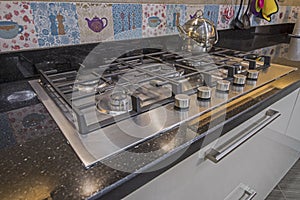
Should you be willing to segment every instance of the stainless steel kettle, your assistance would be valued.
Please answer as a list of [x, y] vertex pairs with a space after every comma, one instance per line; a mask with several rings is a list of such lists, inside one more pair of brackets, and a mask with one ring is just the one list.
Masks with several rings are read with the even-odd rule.
[[191, 50], [201, 52], [208, 52], [213, 46], [215, 44], [218, 42], [218, 35], [217, 30], [213, 22], [204, 18], [203, 19], [203, 14], [202, 10], [198, 10], [195, 14], [193, 18], [189, 20], [182, 26], [178, 25], [177, 27], [181, 37], [185, 40], [188, 45], [188, 50]]

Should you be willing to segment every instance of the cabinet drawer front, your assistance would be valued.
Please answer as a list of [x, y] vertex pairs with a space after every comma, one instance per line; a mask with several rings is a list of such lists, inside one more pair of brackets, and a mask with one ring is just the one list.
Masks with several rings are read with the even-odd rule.
[[280, 133], [285, 134], [286, 134], [287, 129], [294, 107], [298, 95], [299, 89], [297, 89], [297, 90], [288, 95], [284, 98], [278, 101], [269, 107], [271, 109], [277, 110], [280, 111], [281, 115], [277, 121], [278, 122], [274, 123], [270, 124], [269, 128]]
[[289, 125], [287, 129], [287, 135], [291, 137], [300, 141], [300, 125], [299, 121], [300, 115], [300, 90], [299, 90], [296, 103], [294, 107], [294, 108]]

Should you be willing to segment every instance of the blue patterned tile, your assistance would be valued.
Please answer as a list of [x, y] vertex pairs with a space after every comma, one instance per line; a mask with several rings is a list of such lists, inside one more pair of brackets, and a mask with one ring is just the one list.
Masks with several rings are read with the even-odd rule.
[[218, 22], [219, 6], [220, 5], [205, 5], [204, 10], [204, 18], [206, 18], [210, 20], [211, 20], [216, 26]]
[[174, 33], [178, 33], [177, 26], [178, 23], [182, 25], [183, 24], [184, 24], [186, 20], [185, 21], [186, 11], [186, 6], [184, 5], [172, 4], [170, 4], [166, 6], [167, 22], [167, 26], [166, 33], [169, 34]]
[[76, 4], [72, 3], [44, 3], [38, 2], [40, 3], [31, 3], [31, 7], [33, 11], [35, 26], [38, 38], [38, 43], [40, 47], [65, 45], [72, 44], [76, 44], [80, 43], [80, 33], [78, 24], [77, 19], [76, 8]]
[[7, 114], [3, 113], [0, 113], [0, 149], [2, 149], [13, 145], [16, 144], [16, 141], [13, 135], [13, 132], [9, 122]]
[[113, 4], [112, 9], [113, 14], [114, 30], [114, 38], [117, 40], [126, 39], [141, 38], [142, 36], [142, 5], [140, 4]]

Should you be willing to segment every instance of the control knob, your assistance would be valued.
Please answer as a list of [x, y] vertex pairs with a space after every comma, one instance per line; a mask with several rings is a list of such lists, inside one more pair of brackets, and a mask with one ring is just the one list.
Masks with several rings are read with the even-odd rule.
[[264, 58], [264, 67], [269, 67], [271, 62], [271, 57], [269, 56], [263, 56]]
[[175, 95], [175, 102], [174, 106], [177, 108], [181, 109], [185, 109], [189, 108], [190, 102], [190, 97], [188, 95], [184, 94], [179, 94]]
[[198, 99], [205, 100], [207, 100], [211, 98], [211, 88], [206, 86], [200, 86], [202, 87], [198, 87], [197, 90], [197, 95]]
[[259, 71], [257, 70], [248, 70], [247, 74], [247, 78], [253, 80], [257, 80], [258, 79]]
[[254, 70], [256, 67], [256, 61], [254, 60], [249, 60], [249, 64], [248, 69], [250, 70]]
[[235, 73], [234, 78], [233, 84], [242, 86], [243, 85], [245, 84], [246, 80], [246, 76], [242, 74], [236, 74]]
[[227, 92], [229, 91], [230, 81], [224, 80], [218, 80], [217, 83], [216, 89], [219, 91], [223, 92]]

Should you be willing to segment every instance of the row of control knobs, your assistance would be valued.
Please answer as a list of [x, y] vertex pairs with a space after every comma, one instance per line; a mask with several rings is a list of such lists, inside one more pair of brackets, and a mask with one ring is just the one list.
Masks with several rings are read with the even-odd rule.
[[[259, 79], [258, 78], [259, 72], [258, 70], [248, 70], [247, 76], [242, 74], [236, 74], [234, 75], [233, 84], [239, 86], [244, 86], [246, 82], [246, 79], [255, 80]], [[184, 94], [177, 94], [175, 97], [175, 102], [174, 106], [177, 108], [181, 109], [185, 109], [189, 108], [190, 101], [190, 97], [188, 95]], [[208, 100], [211, 98], [211, 94], [212, 90], [210, 87], [204, 86], [202, 86], [197, 88], [197, 95], [198, 99], [204, 100]], [[230, 87], [230, 81], [226, 80], [219, 80], [218, 82], [217, 80], [216, 90], [222, 92], [228, 92]]]

